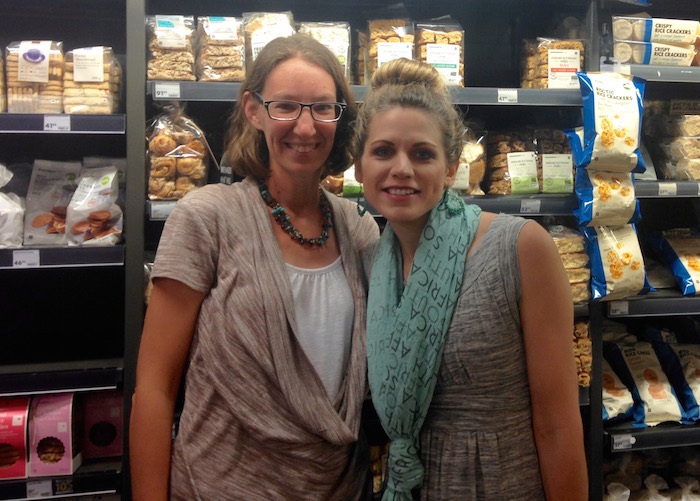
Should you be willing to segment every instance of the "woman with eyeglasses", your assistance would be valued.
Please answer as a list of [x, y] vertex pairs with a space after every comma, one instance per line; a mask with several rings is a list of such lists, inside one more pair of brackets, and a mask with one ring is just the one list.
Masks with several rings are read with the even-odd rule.
[[[132, 489], [134, 500], [182, 499], [309, 500], [349, 500], [363, 497], [368, 469], [366, 448], [360, 437], [360, 415], [366, 392], [365, 326], [366, 322], [366, 288], [361, 261], [364, 246], [379, 237], [379, 229], [370, 214], [359, 218], [355, 204], [327, 193], [319, 184], [326, 175], [341, 173], [350, 163], [351, 124], [358, 111], [339, 62], [326, 47], [304, 34], [273, 40], [260, 52], [242, 85], [232, 120], [226, 155], [243, 182], [205, 186], [181, 199], [165, 224], [153, 270], [153, 286], [140, 346], [130, 432]], [[174, 408], [182, 375], [185, 379], [184, 404], [176, 437], [170, 444]]]

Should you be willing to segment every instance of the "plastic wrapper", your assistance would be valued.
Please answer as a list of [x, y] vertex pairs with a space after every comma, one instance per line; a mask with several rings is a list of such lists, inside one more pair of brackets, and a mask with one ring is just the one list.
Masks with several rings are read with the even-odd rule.
[[[610, 72], [602, 73], [578, 73], [583, 102], [583, 137], [580, 146], [583, 150], [578, 152], [573, 141], [571, 145], [576, 167], [587, 167], [595, 158], [595, 169], [611, 171], [644, 172], [645, 166], [639, 149], [641, 141], [641, 127], [645, 81], [637, 77]], [[637, 158], [635, 164], [630, 169], [630, 158]]]
[[526, 53], [534, 55], [531, 65], [528, 59], [525, 60], [525, 65], [521, 71], [521, 82], [531, 82], [522, 87], [545, 89], [549, 88], [570, 89], [578, 88], [577, 73], [584, 68], [584, 45], [583, 40], [568, 40], [548, 38], [538, 38], [536, 42], [536, 49], [532, 50], [528, 44]]
[[248, 69], [261, 50], [274, 38], [290, 36], [295, 33], [293, 16], [291, 11], [283, 12], [243, 12], [246, 46], [246, 53], [245, 58]]
[[538, 181], [541, 193], [560, 194], [569, 194], [574, 192], [574, 164], [568, 141], [563, 131], [558, 129], [544, 128], [534, 129], [535, 146], [537, 154], [537, 161]]
[[122, 71], [119, 61], [115, 58], [111, 47], [100, 46], [75, 49], [66, 53], [63, 78], [63, 103], [64, 113], [97, 114], [110, 114], [118, 111], [120, 99], [120, 90]]
[[605, 358], [622, 382], [631, 392], [634, 402], [631, 425], [637, 428], [651, 427], [670, 422], [679, 423], [684, 421], [686, 414], [679, 401], [674, 390], [667, 377], [651, 344], [644, 341], [626, 344], [619, 344], [603, 341], [603, 353]]
[[[0, 192], [0, 248], [7, 248], [20, 247], [23, 242], [25, 203], [23, 199], [15, 193], [9, 192], [8, 193]], [[7, 186], [14, 174], [4, 165], [0, 163], [0, 188]]]
[[415, 59], [433, 65], [438, 71], [447, 85], [464, 86], [465, 79], [464, 58], [464, 29], [457, 21], [449, 18], [438, 19], [415, 23]]
[[26, 208], [23, 246], [44, 245], [66, 245], [65, 233], [67, 209], [77, 185], [77, 180], [80, 174], [81, 166], [80, 162], [62, 162], [38, 159], [34, 163], [26, 201]]
[[321, 43], [325, 46], [337, 57], [339, 62], [343, 68], [346, 78], [351, 82], [351, 34], [349, 22], [300, 22], [298, 32], [307, 34]]
[[589, 387], [590, 383], [592, 367], [592, 342], [589, 336], [589, 326], [588, 321], [578, 321], [574, 322], [573, 342], [574, 354], [576, 362], [579, 387]]
[[176, 200], [181, 198], [188, 192], [207, 183], [210, 154], [210, 149], [202, 130], [185, 114], [180, 106], [170, 105], [165, 108], [163, 113], [154, 119], [146, 132], [147, 146], [148, 188], [148, 197], [152, 200]]
[[401, 6], [396, 6], [369, 16], [368, 27], [367, 31], [368, 35], [367, 53], [365, 57], [365, 83], [368, 84], [374, 71], [383, 64], [389, 61], [400, 58], [414, 59], [414, 40], [413, 23]]
[[167, 80], [192, 81], [196, 79], [194, 70], [195, 56], [195, 24], [193, 16], [169, 15], [146, 16], [148, 44], [147, 79], [152, 80]]
[[367, 49], [369, 42], [368, 34], [364, 31], [356, 31], [356, 38], [357, 42], [356, 49], [354, 52], [354, 82], [361, 85], [368, 83], [365, 77], [366, 69], [366, 65]]
[[576, 191], [578, 206], [574, 210], [579, 225], [594, 226], [601, 225], [616, 226], [641, 222], [641, 215], [639, 203], [635, 196], [634, 173], [610, 172], [579, 168], [576, 174]]
[[646, 275], [643, 259], [635, 225], [630, 224], [613, 227], [601, 226], [580, 228], [585, 238], [590, 259], [592, 296], [594, 300], [606, 300], [619, 299], [647, 293], [651, 291]]
[[69, 246], [108, 246], [117, 244], [122, 236], [123, 222], [123, 213], [117, 202], [119, 190], [118, 181], [118, 171], [115, 166], [84, 169], [79, 179], [77, 187], [68, 206], [66, 218], [66, 239]]
[[453, 187], [458, 194], [462, 195], [484, 195], [481, 185], [486, 171], [486, 132], [476, 132], [470, 128], [466, 128], [464, 134], [464, 139], [462, 151], [460, 155], [458, 170]]
[[7, 111], [11, 113], [54, 113], [58, 114], [63, 112], [62, 96], [63, 92], [63, 67], [64, 63], [63, 48], [63, 43], [59, 41], [15, 41], [6, 46], [5, 69], [7, 92]]
[[602, 390], [603, 420], [608, 423], [624, 421], [631, 419], [634, 403], [632, 395], [626, 386], [625, 386], [607, 361], [603, 358], [602, 363]]
[[245, 77], [245, 38], [242, 18], [232, 17], [208, 17], [197, 17], [197, 32], [198, 44], [195, 69], [198, 80], [203, 81], [243, 81]]
[[532, 131], [528, 130], [514, 130], [512, 131], [501, 131], [489, 133], [487, 143], [487, 166], [486, 177], [488, 181], [488, 194], [498, 195], [521, 194], [534, 194], [540, 192], [540, 185], [537, 167], [537, 155], [535, 151], [535, 143]]
[[647, 237], [647, 241], [658, 257], [671, 271], [676, 283], [681, 291], [682, 295], [690, 296], [700, 294], [700, 234], [688, 228], [677, 228], [668, 230], [650, 232]]

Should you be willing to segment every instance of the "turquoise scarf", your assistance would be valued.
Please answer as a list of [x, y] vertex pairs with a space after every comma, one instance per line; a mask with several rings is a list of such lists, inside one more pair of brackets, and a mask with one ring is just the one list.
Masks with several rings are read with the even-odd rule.
[[422, 233], [405, 287], [403, 283], [402, 258], [398, 241], [390, 225], [386, 226], [378, 244], [372, 268], [368, 300], [367, 341], [368, 371], [372, 400], [385, 431], [391, 440], [388, 462], [388, 482], [382, 501], [411, 501], [411, 489], [423, 485], [424, 469], [419, 457], [419, 435], [432, 398], [439, 370], [445, 338], [462, 285], [467, 253], [479, 223], [480, 207], [473, 205], [465, 205], [464, 201], [450, 190], [445, 190], [442, 199], [431, 212]]

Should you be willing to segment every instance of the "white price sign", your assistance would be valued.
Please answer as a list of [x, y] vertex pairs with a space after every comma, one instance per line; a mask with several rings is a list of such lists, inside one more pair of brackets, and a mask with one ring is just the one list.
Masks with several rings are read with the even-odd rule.
[[44, 117], [43, 130], [46, 132], [68, 132], [71, 130], [71, 126], [70, 115], [45, 115]]
[[498, 89], [497, 94], [497, 103], [507, 104], [516, 103], [518, 102], [518, 89]]
[[154, 97], [157, 99], [180, 99], [180, 84], [177, 82], [156, 82], [154, 88]]
[[609, 312], [611, 316], [625, 316], [629, 314], [629, 301], [611, 301], [609, 304]]
[[677, 192], [677, 184], [669, 182], [658, 182], [658, 196], [676, 196]]
[[31, 499], [38, 498], [45, 498], [53, 496], [53, 492], [51, 479], [44, 480], [38, 480], [28, 481], [26, 485], [27, 493], [27, 498]]
[[541, 209], [541, 201], [536, 199], [525, 199], [521, 201], [520, 214], [539, 214]]
[[12, 268], [35, 268], [40, 266], [40, 251], [35, 249], [33, 250], [19, 250], [13, 251], [12, 264]]

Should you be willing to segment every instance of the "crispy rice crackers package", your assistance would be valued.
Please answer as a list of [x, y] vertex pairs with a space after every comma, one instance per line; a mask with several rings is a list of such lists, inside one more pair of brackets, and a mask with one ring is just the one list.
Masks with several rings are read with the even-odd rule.
[[647, 236], [647, 241], [659, 258], [670, 270], [682, 294], [687, 296], [700, 294], [700, 234], [688, 228], [677, 228], [663, 231], [650, 232]]
[[[645, 167], [639, 147], [641, 142], [643, 101], [645, 81], [637, 77], [610, 72], [590, 73], [578, 72], [583, 102], [584, 126], [581, 156], [577, 156], [573, 144], [574, 157], [577, 167], [585, 167], [593, 161], [597, 164], [596, 168], [609, 171], [644, 172]], [[637, 160], [631, 169], [629, 159], [632, 154]]]
[[631, 418], [634, 404], [632, 395], [629, 390], [621, 381], [608, 362], [604, 358], [602, 361], [602, 392], [603, 414], [603, 420], [607, 423], [627, 420]]
[[652, 290], [647, 278], [635, 224], [629, 224], [618, 226], [602, 226], [580, 227], [586, 239], [590, 259], [592, 296], [596, 300], [607, 300], [618, 299], [641, 294], [645, 294]]

